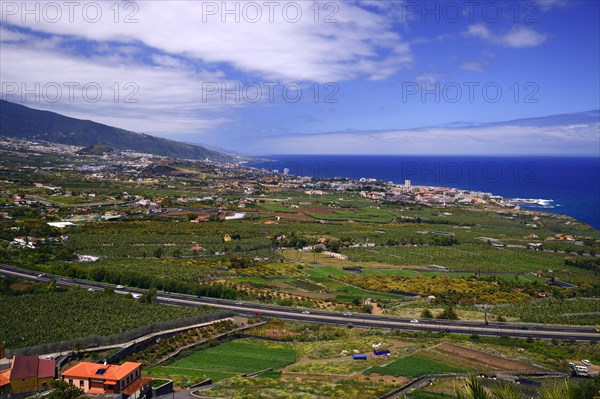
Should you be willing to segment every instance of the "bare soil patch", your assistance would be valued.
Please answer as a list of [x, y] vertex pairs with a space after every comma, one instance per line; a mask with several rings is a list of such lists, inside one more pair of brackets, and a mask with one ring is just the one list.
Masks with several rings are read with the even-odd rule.
[[490, 367], [497, 370], [518, 373], [522, 373], [545, 372], [546, 370], [540, 367], [512, 360], [489, 354], [479, 351], [463, 347], [449, 343], [443, 343], [432, 350], [450, 356], [456, 359], [462, 359], [471, 362], [479, 363]]
[[300, 211], [304, 213], [324, 214], [331, 214], [333, 213], [332, 209], [326, 208], [301, 208]]
[[274, 213], [274, 215], [284, 220], [290, 220], [309, 221], [314, 221], [314, 218], [311, 217], [303, 213]]

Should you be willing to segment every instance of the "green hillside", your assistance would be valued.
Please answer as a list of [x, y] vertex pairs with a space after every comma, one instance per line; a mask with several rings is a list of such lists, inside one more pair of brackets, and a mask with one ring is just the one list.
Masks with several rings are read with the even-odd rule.
[[30, 140], [38, 140], [70, 145], [89, 147], [100, 145], [106, 145], [119, 150], [130, 150], [176, 158], [195, 159], [208, 159], [220, 161], [228, 161], [233, 159], [228, 155], [207, 149], [197, 145], [189, 144], [129, 131], [87, 120], [82, 120], [68, 117], [52, 112], [33, 109], [22, 105], [0, 100], [0, 136]]

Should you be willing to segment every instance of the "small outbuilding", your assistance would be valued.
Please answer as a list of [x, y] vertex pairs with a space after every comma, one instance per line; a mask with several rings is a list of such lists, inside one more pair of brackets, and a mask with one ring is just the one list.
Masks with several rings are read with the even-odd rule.
[[56, 364], [54, 360], [46, 359], [40, 359], [35, 356], [13, 356], [10, 369], [0, 371], [0, 394], [24, 392], [39, 390], [44, 390], [50, 387], [56, 375]]

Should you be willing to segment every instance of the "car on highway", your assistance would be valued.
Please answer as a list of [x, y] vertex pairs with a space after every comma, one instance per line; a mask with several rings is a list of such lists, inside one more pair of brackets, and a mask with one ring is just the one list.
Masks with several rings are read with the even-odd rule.
[[445, 328], [444, 331], [444, 332], [449, 333], [453, 332], [453, 330], [449, 328]]
[[118, 285], [117, 284], [116, 289], [122, 289], [125, 287], [122, 285]]
[[92, 292], [95, 291], [94, 288], [91, 288], [91, 287], [86, 290]]
[[411, 319], [410, 322], [411, 323], [415, 324], [420, 322], [419, 321], [418, 319]]
[[584, 366], [575, 365], [575, 372], [578, 374], [588, 374], [588, 367]]
[[242, 302], [235, 302], [235, 305], [241, 305], [244, 303]]
[[353, 314], [350, 312], [347, 312], [343, 313], [344, 316], [351, 317]]
[[36, 276], [39, 278], [41, 278], [46, 276], [45, 273], [41, 273]]
[[300, 313], [305, 314], [310, 314], [310, 311], [303, 311]]
[[592, 363], [590, 363], [592, 362], [586, 359], [585, 359], [581, 361], [581, 363], [587, 366], [591, 366]]
[[172, 299], [170, 298], [166, 298], [165, 301], [168, 302], [172, 302]]
[[259, 311], [257, 311], [256, 310], [255, 315], [258, 315], [256, 316], [263, 314]]

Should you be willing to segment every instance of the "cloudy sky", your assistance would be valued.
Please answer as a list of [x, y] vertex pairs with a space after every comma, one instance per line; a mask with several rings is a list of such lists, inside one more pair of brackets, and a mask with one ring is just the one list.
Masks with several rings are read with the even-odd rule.
[[[347, 0], [343, 1], [75, 1], [0, 1], [0, 74], [2, 99], [171, 139], [213, 145], [252, 154], [298, 153], [437, 154], [557, 154], [598, 155], [600, 130], [597, 111], [600, 107], [600, 22], [600, 2], [592, 1], [414, 1]], [[563, 115], [547, 119], [523, 119], [550, 115]]]

